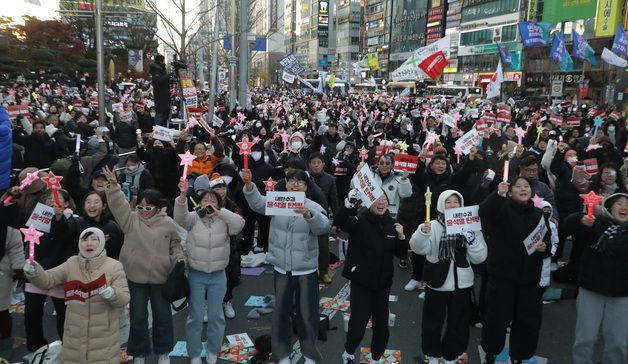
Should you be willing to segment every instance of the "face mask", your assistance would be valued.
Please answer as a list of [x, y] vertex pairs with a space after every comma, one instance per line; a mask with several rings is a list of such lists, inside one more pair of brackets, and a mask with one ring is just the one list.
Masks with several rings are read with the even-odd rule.
[[129, 165], [128, 167], [127, 165], [127, 170], [131, 172], [136, 170], [139, 167], [136, 165]]
[[573, 164], [577, 163], [578, 160], [577, 157], [570, 157], [565, 160], [570, 164]]
[[220, 177], [222, 178], [225, 183], [225, 184], [229, 185], [232, 180], [232, 177], [230, 176], [224, 176]]
[[251, 156], [255, 161], [259, 161], [260, 160], [262, 156], [262, 152], [256, 151], [257, 152], [253, 152], [252, 151]]
[[261, 126], [261, 122], [260, 124], [259, 122], [254, 125], [258, 128], [262, 127]]
[[615, 127], [608, 127], [607, 132], [609, 136], [614, 136], [615, 134]]
[[298, 141], [299, 142], [292, 142], [291, 145], [292, 149], [298, 150], [301, 149], [302, 145], [302, 142]]
[[151, 112], [150, 115], [153, 119], [154, 118], [156, 114], [157, 113]]

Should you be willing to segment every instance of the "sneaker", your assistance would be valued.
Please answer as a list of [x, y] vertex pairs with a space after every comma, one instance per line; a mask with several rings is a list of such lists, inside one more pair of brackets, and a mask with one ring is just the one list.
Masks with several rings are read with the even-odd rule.
[[355, 364], [355, 356], [353, 355], [348, 354], [345, 350], [342, 354], [342, 356], [343, 364]]
[[426, 355], [423, 362], [425, 364], [439, 364], [441, 358], [433, 357], [428, 356]]
[[496, 360], [496, 356], [492, 354], [486, 354], [485, 360], [484, 364], [495, 364]]
[[416, 280], [412, 279], [404, 286], [404, 290], [410, 292], [415, 290], [419, 288], [420, 283]]
[[207, 359], [207, 363], [210, 364], [216, 364], [218, 360], [218, 355], [210, 353], [208, 353]]
[[289, 356], [287, 357], [285, 357], [279, 360], [278, 364], [291, 364], [291, 361]]
[[551, 273], [552, 272], [553, 272], [557, 271], [559, 267], [557, 263], [556, 262], [552, 262], [550, 266]]
[[304, 356], [304, 364], [316, 364], [316, 362], [312, 359], [306, 356]]
[[407, 269], [408, 265], [407, 264], [407, 259], [403, 258], [399, 260], [399, 267], [403, 269]]
[[158, 364], [170, 364], [170, 359], [168, 354], [160, 354], [158, 358]]
[[484, 328], [483, 327], [483, 324], [480, 322], [478, 322], [474, 324], [475, 328], [480, 329]]
[[328, 274], [330, 273], [324, 273], [319, 276], [321, 280], [323, 283], [328, 285], [332, 283], [332, 277]]
[[235, 314], [236, 315], [232, 305], [231, 302], [223, 302], [223, 308], [224, 314], [226, 318], [231, 319], [235, 318]]
[[145, 364], [145, 358], [143, 357], [135, 357], [133, 361], [134, 364]]
[[202, 364], [202, 360], [201, 357], [195, 357], [190, 359], [190, 364]]

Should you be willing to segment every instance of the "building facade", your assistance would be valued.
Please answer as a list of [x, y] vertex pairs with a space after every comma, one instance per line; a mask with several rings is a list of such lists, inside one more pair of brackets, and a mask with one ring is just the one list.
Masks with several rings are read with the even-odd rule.
[[[363, 9], [360, 0], [340, 0], [336, 9], [335, 26], [336, 32], [335, 62], [333, 70], [337, 77], [352, 83], [359, 81], [359, 75], [354, 75], [352, 64], [360, 60], [361, 56], [362, 42], [361, 32], [363, 13]], [[330, 48], [330, 53], [334, 53], [334, 49]]]

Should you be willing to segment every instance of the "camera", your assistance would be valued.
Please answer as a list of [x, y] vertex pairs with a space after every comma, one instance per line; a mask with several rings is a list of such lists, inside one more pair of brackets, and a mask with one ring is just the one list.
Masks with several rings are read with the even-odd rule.
[[178, 60], [173, 60], [175, 61], [171, 62], [172, 67], [176, 70], [182, 69], [187, 70], [188, 66], [187, 65], [184, 61]]
[[197, 214], [202, 218], [215, 212], [215, 209], [210, 205], [207, 206], [197, 211]]

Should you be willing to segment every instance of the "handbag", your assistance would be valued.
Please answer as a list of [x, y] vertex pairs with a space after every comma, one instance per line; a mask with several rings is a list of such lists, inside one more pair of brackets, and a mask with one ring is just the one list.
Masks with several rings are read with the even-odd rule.
[[[182, 260], [175, 264], [161, 290], [162, 291], [162, 295], [171, 305], [174, 310], [178, 312], [184, 308], [188, 304], [189, 288], [187, 277], [185, 275], [185, 264]], [[178, 306], [174, 306], [174, 302], [182, 299], [186, 299]]]

